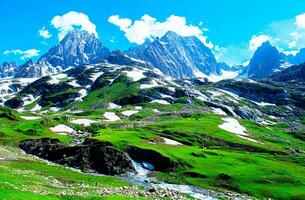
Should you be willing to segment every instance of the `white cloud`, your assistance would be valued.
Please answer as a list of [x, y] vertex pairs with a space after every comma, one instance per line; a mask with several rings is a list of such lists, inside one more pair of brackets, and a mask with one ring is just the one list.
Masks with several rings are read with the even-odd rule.
[[172, 15], [167, 18], [164, 22], [159, 22], [156, 18], [150, 17], [152, 16], [146, 14], [142, 16], [140, 20], [135, 20], [133, 23], [132, 20], [128, 18], [121, 18], [117, 15], [110, 16], [107, 21], [119, 27], [125, 34], [125, 36], [130, 42], [138, 44], [143, 44], [146, 39], [153, 39], [157, 37], [161, 37], [169, 31], [173, 31], [182, 36], [195, 36], [199, 38], [205, 45], [211, 48], [214, 46], [211, 42], [207, 42], [207, 37], [203, 35], [203, 30], [197, 26], [187, 24], [186, 18], [184, 17]]
[[305, 29], [305, 13], [303, 14], [297, 15], [295, 18], [295, 23], [297, 27], [301, 29]]
[[52, 36], [49, 32], [45, 27], [41, 27], [43, 28], [38, 31], [39, 35], [40, 36], [45, 39], [48, 39], [52, 37]]
[[256, 49], [262, 45], [262, 43], [267, 42], [265, 41], [269, 41], [272, 39], [267, 35], [262, 34], [260, 35], [256, 35], [252, 36], [251, 40], [249, 42], [249, 48], [251, 51], [255, 51]]
[[7, 50], [2, 53], [5, 55], [12, 54], [17, 55], [21, 55], [20, 58], [22, 60], [29, 59], [31, 58], [39, 55], [40, 50], [35, 49], [23, 50], [17, 49], [15, 50]]
[[62, 40], [66, 34], [76, 29], [77, 28], [81, 30], [86, 30], [87, 32], [95, 34], [98, 38], [98, 35], [96, 31], [96, 25], [91, 22], [88, 16], [83, 13], [71, 11], [61, 16], [56, 16], [52, 19], [51, 23], [55, 28], [59, 30], [58, 37], [59, 40]]

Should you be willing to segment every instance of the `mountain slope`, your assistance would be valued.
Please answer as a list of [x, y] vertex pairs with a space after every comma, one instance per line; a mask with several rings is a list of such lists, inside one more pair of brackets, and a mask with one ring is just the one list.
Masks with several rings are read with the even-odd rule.
[[275, 72], [279, 71], [290, 66], [285, 55], [277, 50], [277, 48], [271, 45], [269, 41], [268, 41], [264, 43], [255, 51], [255, 52], [253, 56], [250, 61], [249, 65], [247, 67], [249, 68], [248, 73], [248, 77], [254, 79], [259, 79], [268, 77]]
[[72, 31], [66, 35], [62, 41], [56, 46], [52, 47], [49, 51], [40, 58], [36, 64], [31, 60], [19, 67], [17, 71], [15, 76], [16, 78], [23, 77], [32, 78], [36, 77], [38, 78], [47, 75], [53, 74], [69, 67], [74, 67], [86, 64], [94, 64], [100, 62], [108, 56], [109, 50], [102, 44], [97, 39], [94, 34], [90, 34], [85, 31]]
[[296, 65], [292, 66], [280, 72], [274, 74], [269, 78], [274, 81], [287, 82], [291, 81], [296, 82], [304, 82], [305, 80], [305, 63], [298, 65]]
[[17, 68], [17, 64], [14, 62], [5, 62], [1, 65], [0, 66], [0, 78], [2, 78], [13, 77]]
[[162, 38], [151, 41], [153, 42], [147, 41], [142, 45], [132, 48], [127, 51], [127, 55], [133, 57], [138, 58], [150, 63], [154, 66], [158, 68], [163, 73], [179, 79], [188, 78], [207, 76], [212, 74], [217, 75], [221, 74], [220, 68], [213, 54], [210, 49], [203, 44], [197, 37], [182, 37], [173, 32], [168, 32]]

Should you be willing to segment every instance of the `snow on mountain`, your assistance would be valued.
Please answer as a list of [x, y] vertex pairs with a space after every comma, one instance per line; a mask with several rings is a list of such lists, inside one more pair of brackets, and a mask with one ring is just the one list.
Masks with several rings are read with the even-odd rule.
[[0, 78], [6, 78], [13, 77], [17, 68], [17, 64], [14, 62], [5, 62], [1, 65], [0, 66]]
[[260, 79], [268, 77], [274, 73], [282, 70], [290, 66], [291, 66], [285, 54], [281, 52], [279, 52], [277, 48], [271, 45], [269, 41], [263, 43], [255, 52], [248, 66], [248, 77], [254, 79]]
[[85, 31], [72, 31], [66, 35], [62, 41], [57, 45], [53, 47], [36, 62], [36, 63], [30, 60], [23, 65], [18, 68], [15, 77], [26, 77], [30, 78], [35, 77], [41, 77], [52, 74], [57, 73], [68, 68], [88, 64], [94, 64], [100, 62], [108, 56], [109, 50], [102, 44], [98, 40], [94, 34], [90, 34]]
[[203, 44], [197, 37], [183, 37], [173, 32], [170, 31], [161, 38], [159, 40], [158, 38], [153, 41], [147, 41], [142, 45], [135, 47], [129, 49], [126, 53], [128, 56], [137, 58], [145, 61], [150, 63], [161, 71], [165, 74], [173, 77], [179, 79], [199, 77], [203, 77], [211, 75], [221, 75], [221, 68], [210, 49]]

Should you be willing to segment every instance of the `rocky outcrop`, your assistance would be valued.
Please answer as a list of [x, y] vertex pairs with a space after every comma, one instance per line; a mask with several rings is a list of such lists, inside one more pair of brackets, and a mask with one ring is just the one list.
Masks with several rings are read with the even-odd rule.
[[145, 149], [133, 146], [130, 146], [126, 148], [126, 150], [130, 157], [137, 162], [142, 163], [148, 163], [153, 165], [155, 170], [160, 171], [164, 171], [162, 172], [168, 171], [176, 167], [178, 165], [168, 157], [167, 157], [156, 151], [149, 149]]
[[115, 175], [127, 173], [136, 171], [135, 170], [130, 159], [126, 156], [124, 152], [112, 146], [112, 144], [107, 142], [101, 142], [96, 140], [90, 139], [86, 139], [81, 145], [73, 146], [68, 146], [57, 139], [44, 138], [40, 139], [35, 139], [25, 140], [20, 143], [20, 148], [29, 154], [35, 155], [39, 157], [50, 161], [56, 163], [79, 169], [85, 172], [95, 172], [108, 175]]

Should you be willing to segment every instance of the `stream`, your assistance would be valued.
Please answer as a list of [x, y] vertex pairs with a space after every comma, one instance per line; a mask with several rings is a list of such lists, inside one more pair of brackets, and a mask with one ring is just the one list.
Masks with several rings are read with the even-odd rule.
[[132, 160], [135, 170], [136, 168], [136, 174], [124, 176], [119, 176], [123, 179], [136, 184], [139, 185], [146, 187], [153, 187], [157, 189], [159, 188], [162, 189], [166, 189], [182, 193], [187, 194], [196, 199], [207, 200], [213, 200], [218, 199], [209, 195], [209, 190], [204, 189], [193, 186], [188, 185], [172, 184], [167, 183], [160, 181], [151, 181], [149, 175], [153, 173], [153, 171], [147, 169], [142, 166], [143, 165]]

